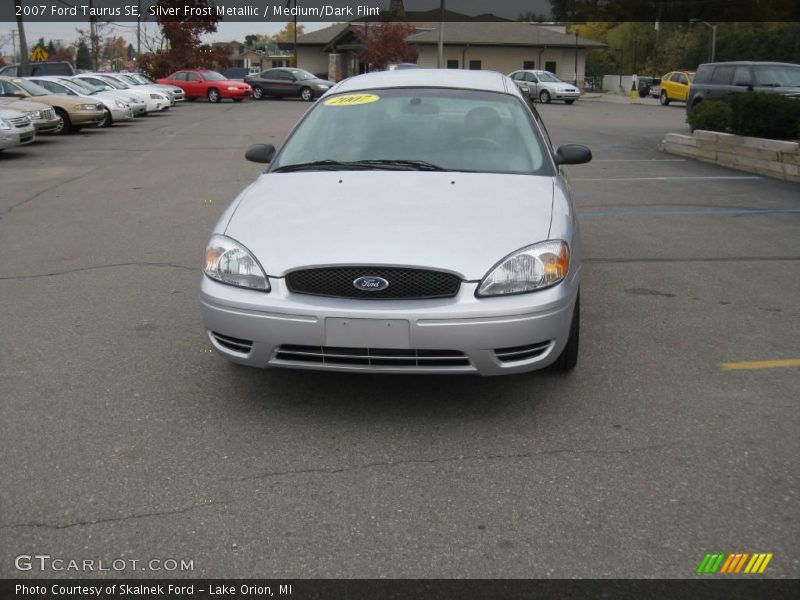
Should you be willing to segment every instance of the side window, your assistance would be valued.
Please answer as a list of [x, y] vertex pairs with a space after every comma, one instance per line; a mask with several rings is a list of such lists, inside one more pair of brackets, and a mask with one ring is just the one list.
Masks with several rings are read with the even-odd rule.
[[516, 81], [521, 80], [523, 80], [525, 75], [523, 72], [517, 72], [513, 73], [511, 78]]
[[258, 76], [261, 78], [269, 78], [270, 71], [268, 70], [264, 71], [262, 71]]
[[522, 68], [526, 70], [534, 69], [536, 68], [535, 63], [535, 61], [531, 60], [525, 60], [527, 61], [523, 61], [523, 66]]
[[481, 70], [482, 68], [482, 61], [480, 60], [470, 60], [469, 63], [469, 69], [472, 70]]
[[14, 77], [18, 76], [19, 68], [15, 66], [11, 66], [2, 70], [2, 75], [7, 76]]
[[689, 85], [689, 83], [688, 79], [686, 75], [680, 72], [679, 77], [679, 83], [680, 83], [684, 85]]
[[195, 73], [186, 73], [185, 76], [186, 74], [187, 81], [200, 81], [200, 77]]
[[711, 80], [711, 84], [725, 85], [729, 85], [733, 82], [734, 66], [721, 66], [716, 68]]
[[747, 86], [752, 85], [752, 79], [749, 67], [736, 67], [733, 81], [734, 85], [741, 86]]
[[535, 75], [531, 73], [527, 73], [525, 77], [525, 80], [532, 83], [538, 83], [538, 79]]
[[186, 73], [181, 72], [174, 74], [173, 79], [175, 81], [186, 81], [187, 79]]
[[709, 83], [711, 79], [711, 75], [713, 71], [713, 67], [707, 66], [700, 66], [695, 75], [693, 83], [696, 84], [704, 84]]

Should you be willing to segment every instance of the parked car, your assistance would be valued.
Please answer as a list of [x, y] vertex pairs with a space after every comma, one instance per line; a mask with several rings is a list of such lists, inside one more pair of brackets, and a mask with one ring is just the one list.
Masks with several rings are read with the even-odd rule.
[[121, 73], [116, 76], [134, 87], [132, 89], [143, 88], [153, 88], [157, 91], [167, 93], [171, 98], [173, 106], [177, 102], [185, 100], [185, 94], [183, 90], [177, 86], [160, 84], [154, 82], [134, 73]]
[[[24, 100], [20, 100], [14, 97], [0, 97], [0, 108], [15, 110], [25, 113], [31, 120], [37, 134], [52, 133], [58, 129], [60, 125], [60, 120], [53, 107], [43, 103]], [[0, 92], [4, 84], [0, 80]]]
[[0, 105], [0, 152], [6, 149], [15, 147], [21, 145], [32, 143], [35, 139], [35, 129], [29, 116], [22, 112], [6, 108]]
[[666, 106], [672, 101], [679, 101], [684, 102], [688, 99], [689, 92], [695, 73], [691, 71], [674, 71], [664, 75], [661, 80], [659, 93], [658, 97], [662, 106]]
[[144, 103], [145, 113], [158, 112], [168, 109], [170, 106], [170, 100], [164, 93], [141, 89], [137, 89], [132, 86], [106, 74], [83, 74], [75, 76], [91, 83], [98, 81], [97, 85], [106, 84], [119, 91], [122, 91], [129, 95], [136, 97]]
[[247, 83], [228, 79], [216, 71], [199, 70], [183, 70], [173, 73], [167, 77], [155, 80], [160, 84], [171, 85], [179, 87], [184, 90], [187, 100], [193, 101], [199, 98], [206, 98], [213, 103], [217, 103], [224, 99], [231, 99], [238, 103], [252, 95], [252, 88]]
[[507, 77], [490, 71], [410, 69], [361, 75], [340, 82], [306, 114], [277, 153], [272, 144], [257, 144], [246, 151], [248, 160], [272, 165], [224, 211], [207, 245], [201, 285], [201, 309], [210, 344], [225, 358], [244, 365], [375, 372], [508, 374], [552, 366], [559, 371], [573, 369], [578, 359], [581, 244], [570, 189], [562, 174], [562, 165], [589, 162], [592, 153], [584, 146], [551, 147], [542, 121]]
[[267, 97], [281, 98], [286, 97], [298, 97], [305, 101], [312, 101], [326, 93], [336, 83], [324, 79], [320, 79], [311, 73], [302, 69], [281, 67], [266, 70], [256, 75], [250, 75], [244, 79], [253, 87], [253, 97], [258, 100]]
[[656, 77], [642, 76], [637, 76], [637, 88], [638, 94], [640, 98], [645, 98], [651, 95], [651, 89], [655, 86], [660, 84], [660, 80]]
[[567, 104], [572, 104], [581, 96], [580, 90], [575, 86], [561, 80], [552, 73], [541, 70], [521, 70], [510, 73], [509, 77], [521, 88], [526, 88], [531, 99], [537, 99], [541, 102], [546, 104], [554, 100], [562, 100]]
[[729, 100], [732, 95], [749, 91], [755, 91], [780, 94], [800, 98], [800, 65], [791, 63], [738, 61], [734, 62], [708, 63], [699, 66], [690, 89], [687, 104], [687, 112], [704, 100]]
[[134, 117], [145, 115], [148, 111], [148, 101], [150, 102], [151, 112], [157, 110], [157, 104], [150, 97], [149, 92], [130, 90], [125, 86], [115, 80], [104, 79], [98, 76], [87, 74], [79, 74], [72, 78], [92, 86], [100, 90], [117, 94], [119, 98], [128, 103], [131, 107]]
[[[164, 111], [175, 105], [175, 99], [171, 93], [167, 91], [157, 84], [145, 85], [135, 85], [117, 73], [97, 73], [108, 81], [113, 81], [122, 86], [122, 89], [128, 90], [140, 93], [147, 101], [148, 97], [156, 106], [155, 111]], [[148, 106], [148, 112], [154, 112], [149, 105]]]
[[133, 113], [130, 105], [112, 94], [90, 88], [79, 80], [72, 81], [68, 78], [57, 76], [28, 77], [26, 78], [54, 94], [61, 95], [79, 97], [99, 102], [103, 105], [104, 117], [97, 127], [103, 128], [111, 126], [115, 122], [121, 122], [133, 119]]
[[227, 78], [233, 80], [239, 80], [243, 81], [246, 76], [251, 75], [255, 75], [262, 71], [262, 69], [257, 67], [234, 67], [224, 70], [223, 75]]
[[[27, 75], [35, 76], [44, 75], [57, 75], [70, 76], [76, 74], [73, 66], [68, 61], [48, 61], [44, 62], [29, 62]], [[22, 76], [27, 74], [21, 73], [21, 66], [18, 62], [0, 68], [0, 76], [17, 77]]]
[[59, 119], [59, 125], [53, 133], [64, 134], [77, 131], [86, 126], [94, 126], [101, 122], [104, 117], [103, 105], [94, 100], [53, 94], [35, 83], [23, 78], [0, 77], [0, 85], [2, 85], [2, 96], [26, 99], [47, 104], [53, 107]]

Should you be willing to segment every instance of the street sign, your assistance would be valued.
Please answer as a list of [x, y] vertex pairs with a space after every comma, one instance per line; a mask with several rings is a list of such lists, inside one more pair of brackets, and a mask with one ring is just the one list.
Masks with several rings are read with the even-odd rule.
[[49, 56], [45, 48], [41, 46], [37, 46], [31, 53], [31, 61], [42, 62], [47, 61]]

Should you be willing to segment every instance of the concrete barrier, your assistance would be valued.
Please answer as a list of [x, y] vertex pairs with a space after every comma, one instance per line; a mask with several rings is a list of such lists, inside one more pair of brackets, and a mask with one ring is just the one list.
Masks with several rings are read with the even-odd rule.
[[793, 142], [755, 138], [701, 130], [697, 130], [691, 135], [670, 133], [665, 136], [661, 143], [661, 150], [668, 153], [691, 158], [727, 167], [794, 182], [800, 182], [800, 144]]

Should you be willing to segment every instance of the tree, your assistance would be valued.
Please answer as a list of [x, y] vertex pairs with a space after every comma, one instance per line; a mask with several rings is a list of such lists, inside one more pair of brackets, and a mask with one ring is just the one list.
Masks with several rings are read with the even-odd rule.
[[49, 56], [54, 56], [57, 52], [57, 50], [53, 40], [50, 40], [46, 46], [46, 50]]
[[29, 64], [27, 43], [26, 38], [21, 8], [22, 8], [22, 0], [15, 0], [16, 15], [16, 19], [19, 37], [20, 57], [20, 68], [19, 70], [21, 75], [28, 75], [28, 65]]
[[[272, 39], [277, 42], [288, 42], [293, 41], [295, 30], [295, 23], [291, 22], [287, 22], [283, 29], [273, 36]], [[298, 37], [304, 34], [304, 26], [301, 24], [297, 26], [297, 35]]]
[[361, 49], [358, 54], [361, 62], [368, 65], [372, 68], [385, 68], [387, 64], [394, 62], [415, 62], [419, 55], [419, 50], [407, 42], [407, 38], [416, 31], [414, 27], [402, 22], [389, 22], [363, 28], [359, 27], [354, 29], [354, 34], [362, 45]]
[[85, 41], [82, 39], [78, 42], [76, 54], [75, 65], [77, 69], [92, 69], [92, 62], [90, 50]]

